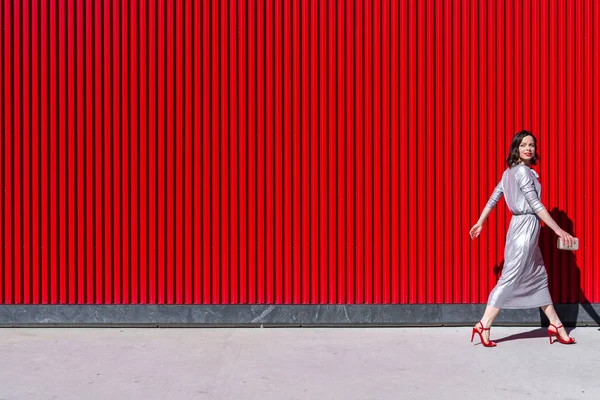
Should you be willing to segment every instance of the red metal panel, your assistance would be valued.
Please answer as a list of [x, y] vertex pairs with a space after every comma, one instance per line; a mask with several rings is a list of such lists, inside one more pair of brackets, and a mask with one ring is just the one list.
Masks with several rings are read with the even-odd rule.
[[1, 238], [0, 302], [4, 304], [40, 303], [188, 303], [484, 303], [499, 274], [510, 215], [502, 203], [491, 215], [480, 239], [471, 243], [466, 235], [502, 174], [507, 149], [514, 132], [529, 128], [538, 138], [543, 201], [560, 225], [582, 239], [582, 250], [573, 254], [555, 250], [555, 234], [544, 227], [540, 240], [555, 302], [600, 301], [596, 245], [598, 216], [594, 209], [600, 164], [593, 156], [597, 150], [600, 47], [600, 4], [590, 0], [578, 2], [529, 0], [473, 1], [359, 0], [355, 2], [138, 0], [97, 2], [68, 0], [20, 2], [8, 0], [0, 7], [1, 35]]

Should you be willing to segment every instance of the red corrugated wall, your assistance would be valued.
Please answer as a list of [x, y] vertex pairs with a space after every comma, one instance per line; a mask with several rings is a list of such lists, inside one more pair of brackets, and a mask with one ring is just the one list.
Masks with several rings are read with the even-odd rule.
[[600, 1], [507, 0], [489, 1], [290, 0], [166, 1], [1, 0], [1, 241], [0, 303], [222, 303], [485, 303], [503, 258], [504, 237], [510, 217], [503, 201], [491, 215], [479, 240], [471, 242], [468, 233], [502, 173], [510, 137], [521, 129], [531, 130], [539, 139], [542, 200], [561, 225], [581, 238], [582, 250], [572, 253], [554, 251], [556, 236], [544, 230], [540, 242], [547, 264], [555, 302], [600, 301], [598, 184], [600, 175]]

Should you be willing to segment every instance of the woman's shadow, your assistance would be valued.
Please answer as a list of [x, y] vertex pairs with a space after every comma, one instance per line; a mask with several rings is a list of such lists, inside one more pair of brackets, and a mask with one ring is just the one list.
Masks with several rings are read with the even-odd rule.
[[[600, 326], [600, 316], [587, 298], [581, 284], [581, 272], [576, 260], [576, 252], [560, 250], [557, 247], [557, 236], [551, 229], [544, 225], [541, 229], [539, 241], [539, 245], [544, 261], [548, 275], [550, 293], [557, 313], [568, 332], [572, 331], [579, 320], [579, 314], [580, 306], [596, 324]], [[543, 311], [539, 308], [541, 327], [532, 331], [520, 333], [496, 340], [498, 342], [520, 339], [546, 337], [549, 321]], [[569, 233], [574, 236], [573, 223], [564, 211], [555, 208], [549, 213], [559, 226]], [[498, 265], [494, 266], [494, 273], [499, 280], [504, 264], [504, 260]]]

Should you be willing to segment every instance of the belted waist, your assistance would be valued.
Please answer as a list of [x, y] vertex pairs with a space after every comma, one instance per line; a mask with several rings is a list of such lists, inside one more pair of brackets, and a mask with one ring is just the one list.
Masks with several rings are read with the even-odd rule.
[[538, 215], [532, 211], [530, 212], [516, 212], [511, 214], [515, 216], [528, 215]]

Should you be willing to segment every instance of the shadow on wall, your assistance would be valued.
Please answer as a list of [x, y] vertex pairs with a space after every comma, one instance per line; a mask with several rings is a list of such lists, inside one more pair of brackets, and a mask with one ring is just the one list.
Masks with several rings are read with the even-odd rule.
[[[557, 245], [557, 236], [551, 229], [543, 225], [540, 232], [539, 245], [546, 267], [548, 275], [550, 291], [553, 301], [558, 304], [556, 310], [562, 322], [567, 326], [575, 326], [578, 320], [580, 305], [594, 322], [600, 326], [600, 317], [586, 297], [581, 284], [581, 272], [576, 259], [576, 252], [558, 250]], [[564, 211], [555, 208], [549, 212], [552, 217], [562, 229], [574, 236], [573, 223]], [[498, 280], [499, 279], [504, 265], [504, 260], [499, 264], [493, 267], [493, 272]], [[540, 318], [542, 326], [548, 326], [549, 322], [540, 307]]]

